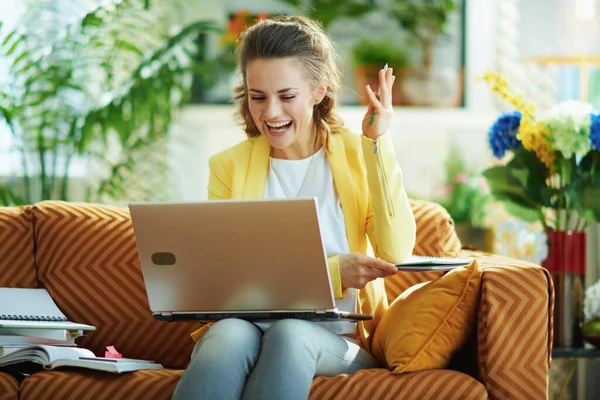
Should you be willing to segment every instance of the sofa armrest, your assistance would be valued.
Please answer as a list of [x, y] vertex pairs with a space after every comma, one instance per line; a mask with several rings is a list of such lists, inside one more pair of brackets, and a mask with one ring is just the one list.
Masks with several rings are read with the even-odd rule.
[[459, 256], [476, 257], [483, 269], [480, 303], [478, 312], [477, 345], [478, 368], [479, 376], [486, 387], [490, 399], [534, 399], [547, 398], [548, 378], [551, 359], [552, 345], [552, 321], [554, 301], [554, 288], [549, 273], [538, 265], [513, 259], [480, 252], [462, 250]]

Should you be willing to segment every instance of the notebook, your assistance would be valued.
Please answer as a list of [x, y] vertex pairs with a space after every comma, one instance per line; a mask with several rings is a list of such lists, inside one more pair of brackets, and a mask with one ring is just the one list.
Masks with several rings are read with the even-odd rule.
[[14, 348], [9, 350], [8, 354], [0, 357], [0, 366], [3, 366], [25, 362], [30, 362], [41, 364], [45, 369], [49, 370], [61, 367], [77, 367], [104, 371], [114, 373], [119, 373], [147, 369], [163, 369], [162, 365], [152, 361], [123, 358], [118, 359], [110, 358], [97, 357], [89, 350], [81, 348], [38, 345], [32, 345], [15, 350]]
[[0, 288], [0, 328], [21, 329], [62, 329], [74, 331], [80, 330], [85, 331], [97, 329], [93, 326], [69, 321], [67, 317], [62, 313], [46, 289], [42, 288]]
[[470, 265], [475, 260], [472, 258], [459, 258], [443, 257], [421, 256], [415, 256], [413, 255], [403, 262], [396, 265], [399, 271], [408, 272], [434, 271], [436, 270], [447, 271], [462, 266]]

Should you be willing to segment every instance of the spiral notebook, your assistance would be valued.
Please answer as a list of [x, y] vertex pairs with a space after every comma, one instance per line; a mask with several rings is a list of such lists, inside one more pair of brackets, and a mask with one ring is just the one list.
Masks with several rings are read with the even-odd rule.
[[77, 330], [95, 330], [96, 328], [90, 325], [72, 322], [62, 313], [46, 289], [40, 288], [0, 288], [0, 328], [21, 329], [54, 329]]
[[447, 271], [462, 266], [470, 265], [475, 260], [472, 258], [462, 258], [442, 257], [420, 256], [415, 256], [413, 255], [403, 262], [396, 265], [399, 271], [413, 272], [418, 271], [427, 271], [436, 270]]

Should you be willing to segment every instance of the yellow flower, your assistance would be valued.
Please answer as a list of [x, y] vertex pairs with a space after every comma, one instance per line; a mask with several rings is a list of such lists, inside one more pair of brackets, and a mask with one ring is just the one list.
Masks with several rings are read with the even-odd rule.
[[537, 156], [545, 165], [550, 172], [552, 170], [555, 159], [555, 154], [550, 149], [550, 133], [542, 122], [533, 120], [533, 119], [527, 116], [523, 116], [519, 127], [519, 131], [516, 138], [521, 141], [525, 149], [532, 151], [534, 151]]
[[504, 100], [510, 104], [518, 111], [522, 114], [517, 139], [521, 141], [525, 149], [534, 152], [537, 156], [545, 165], [549, 171], [551, 171], [555, 160], [555, 156], [550, 147], [550, 132], [545, 127], [543, 123], [534, 119], [535, 107], [530, 101], [525, 100], [521, 93], [514, 93], [510, 90], [509, 83], [503, 75], [495, 72], [487, 71], [478, 78], [484, 80], [491, 86], [491, 90], [496, 93]]

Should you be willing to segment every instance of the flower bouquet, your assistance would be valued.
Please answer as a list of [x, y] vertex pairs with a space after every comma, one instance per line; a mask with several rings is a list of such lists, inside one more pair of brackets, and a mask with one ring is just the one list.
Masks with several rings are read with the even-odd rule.
[[518, 218], [530, 222], [540, 221], [545, 231], [582, 231], [590, 221], [600, 221], [600, 116], [589, 104], [577, 101], [563, 101], [548, 110], [537, 112], [533, 104], [510, 90], [508, 83], [501, 75], [488, 71], [482, 77], [500, 97], [512, 105], [515, 110], [501, 114], [488, 132], [489, 144], [495, 157], [507, 161], [487, 169], [484, 173], [492, 195], [504, 204], [507, 211]]
[[524, 99], [523, 95], [511, 92], [507, 80], [498, 74], [489, 72], [482, 77], [500, 97], [512, 105], [515, 110], [501, 114], [488, 132], [489, 143], [495, 157], [502, 160], [499, 164], [486, 169], [483, 174], [488, 182], [492, 196], [501, 201], [509, 213], [524, 221], [541, 223], [548, 245], [547, 257], [541, 263], [552, 275], [555, 288], [554, 346], [583, 347], [583, 284], [586, 267], [586, 239], [584, 230], [589, 222], [600, 220], [600, 116], [589, 104], [577, 101], [562, 102], [547, 110], [538, 113], [532, 103]]

